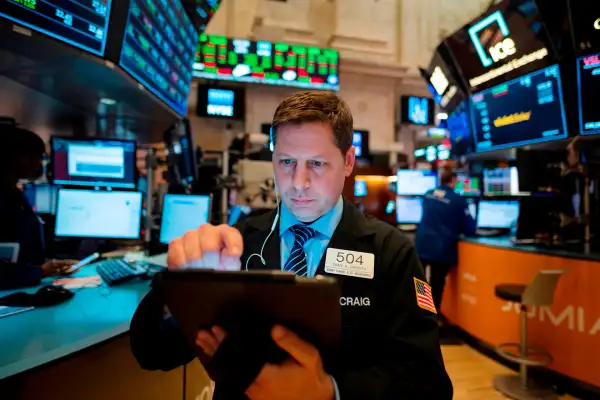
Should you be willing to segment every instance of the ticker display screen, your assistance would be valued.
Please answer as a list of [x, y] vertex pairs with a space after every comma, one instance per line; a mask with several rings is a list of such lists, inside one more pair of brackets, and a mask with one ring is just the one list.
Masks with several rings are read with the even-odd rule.
[[479, 91], [555, 63], [556, 57], [541, 16], [534, 0], [504, 0], [485, 14], [451, 36], [447, 42], [471, 92]]
[[448, 119], [446, 120], [447, 128], [450, 133], [450, 139], [452, 147], [452, 153], [456, 156], [460, 156], [474, 152], [474, 142], [471, 133], [471, 120], [469, 111], [470, 111], [468, 100], [465, 100], [452, 112], [448, 115]]
[[200, 23], [200, 34], [206, 30], [207, 23], [208, 24], [220, 6], [221, 0], [198, 0], [196, 6], [197, 19]]
[[100, 56], [104, 55], [112, 0], [0, 0], [1, 7], [0, 12], [1, 16], [32, 29], [69, 44]]
[[132, 0], [127, 21], [119, 65], [128, 72], [145, 87], [163, 101], [179, 115], [185, 115], [187, 111], [188, 99], [192, 77], [192, 66], [196, 44], [197, 32], [191, 20], [183, 8], [180, 0]]
[[471, 96], [473, 128], [476, 143], [475, 147], [476, 151], [486, 151], [566, 138], [567, 131], [559, 67], [554, 65]]
[[339, 90], [339, 51], [332, 49], [326, 49], [310, 46], [295, 45], [262, 41], [252, 41], [244, 39], [231, 39], [227, 37], [201, 34], [194, 68], [194, 75], [201, 78], [299, 87], [308, 89]]
[[600, 103], [600, 54], [580, 58], [577, 60], [578, 68], [578, 86], [579, 100], [580, 132], [582, 135], [591, 134], [596, 134], [600, 133], [600, 110], [598, 106]]

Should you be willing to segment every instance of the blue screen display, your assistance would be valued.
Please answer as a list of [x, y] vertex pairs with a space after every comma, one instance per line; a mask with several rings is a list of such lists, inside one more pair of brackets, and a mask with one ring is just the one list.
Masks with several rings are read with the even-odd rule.
[[162, 215], [160, 235], [160, 243], [167, 244], [173, 240], [184, 235], [188, 231], [197, 229], [202, 225], [209, 222], [211, 209], [211, 197], [204, 195], [187, 195], [167, 194], [164, 198], [163, 212]]
[[8, 0], [3, 0], [0, 15], [3, 17], [45, 34], [56, 39], [100, 56], [104, 55], [112, 0], [24, 0], [20, 1]]
[[353, 136], [353, 141], [352, 145], [356, 148], [356, 157], [361, 157], [363, 153], [363, 136], [361, 132], [354, 131]]
[[521, 146], [529, 144], [566, 138], [568, 134], [567, 130], [559, 67], [555, 65], [491, 88], [471, 96], [472, 119], [476, 152]]
[[367, 196], [367, 182], [362, 180], [355, 180], [354, 189], [354, 196], [358, 197], [362, 197]]
[[189, 17], [183, 8], [180, 0], [132, 0], [128, 17], [120, 60], [120, 65], [144, 86], [164, 102], [179, 115], [185, 115], [187, 111], [189, 94], [192, 77], [192, 68], [198, 37], [198, 33]]
[[580, 58], [577, 61], [579, 103], [580, 131], [581, 135], [596, 134], [600, 133], [600, 111], [598, 107], [600, 103], [600, 54], [596, 54]]
[[207, 115], [216, 116], [234, 117], [234, 106], [235, 94], [233, 90], [215, 89], [208, 89], [208, 94]]
[[474, 152], [474, 143], [471, 131], [469, 109], [468, 101], [464, 100], [454, 111], [449, 114], [446, 122], [450, 135], [450, 139], [452, 146], [452, 153], [458, 156]]

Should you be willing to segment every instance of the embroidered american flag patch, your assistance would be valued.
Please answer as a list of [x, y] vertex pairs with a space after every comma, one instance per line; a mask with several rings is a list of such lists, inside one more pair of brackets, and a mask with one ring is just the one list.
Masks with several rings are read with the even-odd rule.
[[414, 278], [415, 287], [417, 303], [419, 307], [437, 314], [432, 295], [431, 288], [427, 283], [416, 278]]

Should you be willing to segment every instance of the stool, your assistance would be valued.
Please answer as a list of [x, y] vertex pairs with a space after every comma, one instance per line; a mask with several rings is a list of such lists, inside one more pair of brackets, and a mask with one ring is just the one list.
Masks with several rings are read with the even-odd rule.
[[498, 298], [520, 304], [520, 343], [505, 343], [496, 347], [497, 354], [508, 360], [518, 363], [520, 367], [520, 375], [503, 375], [494, 377], [494, 386], [496, 390], [511, 398], [519, 400], [554, 400], [558, 398], [552, 389], [528, 379], [528, 367], [545, 367], [553, 361], [551, 355], [539, 346], [530, 346], [527, 342], [527, 306], [552, 306], [556, 286], [561, 275], [567, 272], [566, 270], [542, 270], [537, 273], [532, 282], [527, 285], [519, 284], [503, 284], [495, 286], [495, 294]]

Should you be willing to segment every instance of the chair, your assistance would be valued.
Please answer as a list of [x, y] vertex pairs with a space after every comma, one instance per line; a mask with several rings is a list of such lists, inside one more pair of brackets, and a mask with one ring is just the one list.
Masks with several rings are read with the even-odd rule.
[[552, 306], [555, 290], [559, 279], [567, 270], [542, 270], [537, 273], [532, 282], [527, 285], [519, 284], [500, 284], [495, 287], [495, 294], [498, 298], [520, 304], [520, 343], [504, 343], [496, 347], [496, 352], [503, 358], [519, 364], [520, 368], [520, 375], [503, 375], [494, 377], [494, 386], [496, 390], [511, 398], [519, 400], [553, 400], [558, 398], [551, 388], [528, 379], [528, 367], [545, 367], [552, 362], [552, 356], [541, 347], [528, 345], [527, 338], [527, 306]]

